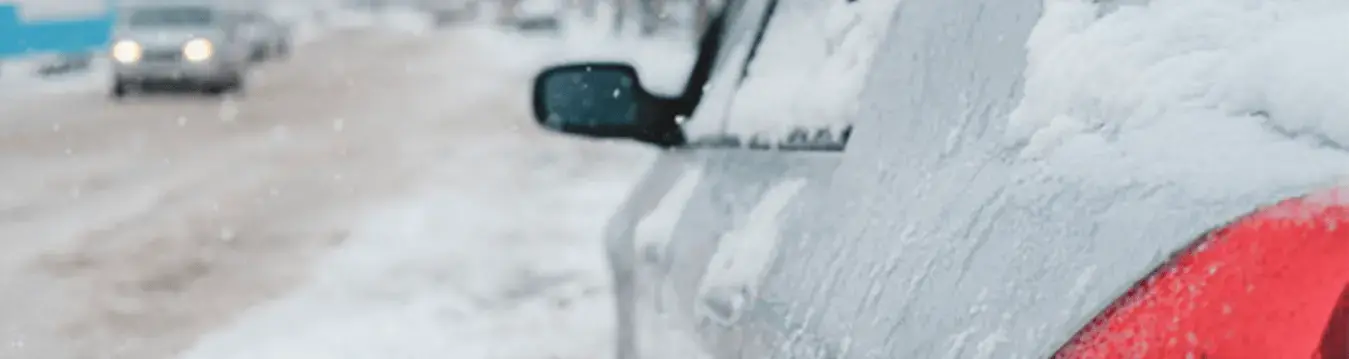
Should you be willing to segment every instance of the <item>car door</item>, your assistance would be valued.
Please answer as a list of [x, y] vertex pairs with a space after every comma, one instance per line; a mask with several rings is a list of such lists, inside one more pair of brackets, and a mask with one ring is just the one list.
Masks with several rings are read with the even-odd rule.
[[[704, 149], [667, 154], [647, 178], [660, 185], [640, 187], [633, 195], [634, 202], [644, 202], [649, 206], [643, 214], [628, 207], [611, 225], [628, 228], [609, 232], [630, 234], [634, 288], [630, 297], [620, 299], [631, 301], [637, 337], [633, 339], [641, 358], [668, 358], [696, 357], [678, 350], [710, 344], [745, 349], [735, 335], [727, 336], [723, 330], [761, 319], [749, 313], [765, 275], [771, 273], [775, 256], [779, 253], [781, 221], [792, 213], [803, 210], [813, 195], [830, 186], [832, 175], [841, 158], [838, 152], [800, 152], [788, 153], [739, 149]], [[610, 248], [628, 248], [624, 238], [610, 237]]]
[[[806, 185], [818, 186], [838, 160], [837, 152], [798, 151], [791, 154], [742, 148], [703, 147], [663, 152], [607, 225], [606, 246], [614, 273], [619, 319], [618, 358], [648, 357], [656, 353], [681, 353], [666, 351], [673, 348], [647, 339], [639, 340], [633, 334], [646, 336], [653, 321], [668, 316], [681, 300], [662, 297], [667, 294], [692, 292], [702, 278], [701, 272], [678, 270], [684, 268], [704, 268], [703, 263], [723, 233], [738, 227], [748, 214], [769, 196], [769, 208], [779, 210], [794, 197], [781, 191], [797, 191]], [[712, 29], [720, 39], [712, 54], [705, 53], [685, 87], [685, 96], [694, 93], [699, 103], [689, 122], [725, 122], [730, 98], [745, 76], [745, 71], [776, 0], [731, 1], [719, 13], [725, 24]], [[766, 188], [782, 186], [790, 189], [764, 192]], [[679, 290], [667, 291], [667, 284], [679, 285]], [[691, 311], [680, 311], [686, 318]]]
[[[840, 153], [792, 153], [730, 149], [677, 149], [664, 154], [611, 223], [606, 239], [615, 270], [620, 319], [620, 358], [993, 358], [1048, 358], [1116, 298], [1202, 234], [1265, 204], [1313, 190], [1318, 182], [1297, 183], [1278, 188], [1256, 187], [1217, 191], [1163, 177], [1124, 180], [1094, 172], [1095, 167], [1020, 158], [1018, 144], [1005, 142], [1006, 118], [1021, 100], [1027, 40], [1041, 13], [1042, 2], [1033, 0], [904, 0], [879, 54], [846, 148]], [[706, 104], [719, 98], [711, 89], [692, 121], [725, 116]], [[695, 348], [699, 353], [677, 352], [681, 348]]]
[[[1016, 263], [998, 262], [983, 269], [974, 268], [985, 246], [1016, 254], [987, 240], [1000, 220], [1034, 221], [1034, 217], [998, 216], [1003, 208], [1033, 209], [1033, 200], [1010, 207], [999, 178], [1011, 172], [999, 160], [983, 126], [991, 126], [1015, 104], [1020, 71], [1017, 61], [1004, 64], [986, 59], [1016, 58], [1039, 8], [1030, 1], [963, 3], [914, 0], [904, 2], [882, 59], [890, 61], [886, 75], [869, 87], [872, 104], [895, 103], [883, 112], [863, 112], [858, 120], [866, 124], [842, 152], [801, 153], [746, 150], [694, 150], [669, 154], [634, 193], [633, 202], [610, 224], [624, 229], [610, 231], [610, 248], [628, 246], [618, 234], [631, 235], [635, 289], [630, 299], [639, 358], [660, 358], [674, 348], [693, 346], [714, 358], [897, 358], [976, 357], [984, 347], [1017, 357], [1041, 357], [1076, 331], [1084, 316], [1118, 294], [1109, 284], [1062, 303], [1021, 308], [992, 298], [1022, 295], [990, 272], [1016, 267]], [[710, 119], [728, 121], [716, 95], [731, 96], [742, 74], [721, 75], [728, 92], [710, 91], [695, 121]], [[1081, 272], [1065, 270], [1058, 281], [1038, 282], [1046, 293], [1067, 292]], [[1113, 278], [1118, 283], [1155, 263], [1142, 261]], [[1024, 317], [1047, 319], [1032, 325], [1007, 326], [999, 320]], [[1031, 328], [1009, 346], [1007, 328]], [[970, 166], [955, 165], [960, 150], [973, 155]], [[965, 24], [966, 33], [951, 33], [941, 24]], [[1178, 246], [1189, 239], [1183, 235], [1161, 247]], [[923, 177], [928, 173], [945, 177], [948, 183]], [[1065, 313], [1040, 311], [1035, 308], [1067, 309]], [[918, 81], [942, 86], [904, 86]], [[904, 221], [906, 213], [924, 221]], [[970, 115], [968, 106], [986, 109]], [[967, 272], [985, 274], [967, 279]]]

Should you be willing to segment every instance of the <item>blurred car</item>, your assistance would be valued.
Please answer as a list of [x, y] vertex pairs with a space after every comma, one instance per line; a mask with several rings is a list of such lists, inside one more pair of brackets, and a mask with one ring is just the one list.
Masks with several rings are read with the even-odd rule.
[[482, 2], [475, 0], [423, 0], [419, 6], [422, 10], [432, 14], [433, 22], [438, 26], [447, 26], [476, 18], [481, 13], [482, 7]]
[[563, 2], [559, 0], [523, 0], [518, 2], [512, 12], [509, 20], [513, 26], [521, 30], [530, 31], [556, 31], [559, 27], [563, 9]]
[[292, 34], [291, 27], [260, 11], [246, 11], [241, 14], [242, 18], [241, 31], [242, 35], [251, 44], [250, 57], [255, 62], [265, 61], [276, 58], [283, 58], [289, 55], [291, 50], [291, 38]]
[[217, 94], [243, 89], [255, 44], [245, 33], [246, 11], [217, 6], [210, 3], [164, 3], [126, 6], [120, 10], [121, 16], [114, 31], [114, 40], [110, 54], [113, 64], [112, 96], [120, 98], [135, 90], [155, 86], [164, 86], [174, 89], [190, 88]]
[[1163, 178], [1114, 181], [1093, 174], [1088, 166], [1067, 166], [1045, 175], [1043, 161], [1020, 158], [1002, 144], [1002, 125], [1018, 100], [1025, 62], [1025, 42], [1042, 8], [1039, 0], [906, 0], [893, 21], [862, 103], [856, 130], [804, 129], [777, 144], [726, 134], [707, 139], [687, 135], [681, 126], [726, 117], [724, 107], [702, 108], [706, 87], [710, 80], [740, 80], [756, 46], [774, 2], [736, 1], [712, 21], [682, 95], [665, 98], [646, 92], [634, 67], [625, 63], [575, 63], [548, 68], [535, 79], [533, 105], [538, 124], [554, 131], [593, 138], [628, 139], [665, 149], [604, 232], [617, 303], [618, 359], [702, 356], [671, 354], [668, 342], [701, 349], [718, 358], [1349, 358], [1349, 186], [1260, 188], [1215, 197]]

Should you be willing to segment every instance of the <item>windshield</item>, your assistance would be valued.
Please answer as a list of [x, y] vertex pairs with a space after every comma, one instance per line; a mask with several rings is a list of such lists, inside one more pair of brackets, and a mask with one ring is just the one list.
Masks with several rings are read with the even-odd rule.
[[209, 8], [201, 7], [156, 7], [133, 10], [126, 22], [130, 27], [173, 27], [210, 25], [213, 20], [213, 13]]

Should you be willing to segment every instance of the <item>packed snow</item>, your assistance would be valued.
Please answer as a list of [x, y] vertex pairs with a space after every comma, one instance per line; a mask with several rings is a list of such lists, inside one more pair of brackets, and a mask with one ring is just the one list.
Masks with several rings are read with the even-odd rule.
[[[612, 166], [613, 170], [595, 171], [598, 163], [571, 156], [576, 153], [538, 154], [520, 148], [536, 144], [520, 139], [504, 138], [480, 142], [472, 154], [441, 165], [442, 175], [406, 198], [371, 212], [346, 244], [322, 263], [310, 283], [285, 298], [254, 310], [235, 324], [203, 340], [182, 359], [219, 359], [552, 358], [590, 359], [608, 357], [612, 349], [613, 309], [599, 237], [608, 209], [617, 207], [624, 192], [614, 190], [631, 186], [637, 167]], [[478, 159], [503, 157], [503, 153], [535, 160], [494, 166], [473, 166]], [[470, 176], [463, 175], [467, 168], [475, 168]]]
[[[1082, 0], [1047, 0], [1045, 14], [1030, 38], [1024, 100], [1010, 117], [1009, 140], [1024, 145], [1020, 154], [1068, 168], [1099, 167], [1098, 176], [1123, 181], [1144, 178], [1156, 183], [1175, 181], [1196, 192], [1223, 196], [1268, 188], [1301, 188], [1323, 184], [1349, 171], [1349, 123], [1342, 118], [1349, 108], [1349, 43], [1342, 39], [1349, 25], [1349, 3], [1333, 0], [1277, 0], [1253, 1], [1199, 0], [1156, 0], [1145, 6], [1122, 6], [1112, 9]], [[1100, 158], [1114, 159], [1103, 165]]]
[[696, 309], [697, 317], [704, 318], [723, 325], [732, 325], [740, 320], [740, 316], [752, 305], [751, 300], [757, 297], [763, 278], [768, 274], [779, 247], [780, 221], [784, 210], [808, 183], [802, 179], [795, 179], [772, 185], [738, 227], [726, 232], [717, 242], [717, 247], [706, 268], [703, 281], [699, 284], [698, 297], [703, 298]]
[[39, 69], [56, 61], [53, 56], [33, 56], [18, 59], [0, 60], [0, 101], [18, 99], [41, 95], [87, 92], [94, 89], [104, 89], [111, 85], [110, 65], [104, 58], [98, 57], [85, 69], [65, 74], [42, 76]]

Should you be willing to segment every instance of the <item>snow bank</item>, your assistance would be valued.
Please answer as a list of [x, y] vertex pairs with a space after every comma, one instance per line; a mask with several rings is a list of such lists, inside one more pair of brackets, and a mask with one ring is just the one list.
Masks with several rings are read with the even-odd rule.
[[[612, 209], [618, 206], [631, 186], [654, 152], [613, 150], [614, 143], [589, 142], [560, 137], [530, 138], [514, 133], [486, 134], [433, 153], [437, 158], [417, 157], [430, 169], [423, 186], [409, 189], [406, 196], [372, 207], [344, 242], [316, 266], [314, 279], [279, 300], [249, 310], [236, 322], [203, 338], [182, 359], [441, 359], [590, 359], [610, 357], [613, 346], [613, 305], [600, 235]], [[492, 165], [484, 166], [483, 158], [490, 158]]]
[[[323, 264], [315, 282], [279, 301], [253, 311], [238, 324], [205, 339], [183, 359], [237, 359], [537, 358], [603, 358], [611, 348], [612, 310], [596, 237], [604, 215], [589, 208], [555, 207], [557, 196], [506, 199], [501, 192], [430, 191], [369, 217], [369, 223]], [[612, 192], [604, 182], [596, 182], [590, 193]], [[545, 219], [549, 222], [524, 225], [520, 221]]]
[[83, 92], [110, 87], [110, 65], [106, 59], [100, 58], [95, 60], [88, 69], [67, 74], [48, 76], [39, 76], [39, 68], [53, 61], [51, 56], [37, 56], [32, 57], [0, 61], [0, 100], [20, 98], [25, 96]]
[[[854, 112], [874, 54], [888, 27], [895, 9], [901, 0], [874, 0], [853, 2], [831, 1], [782, 0], [769, 24], [753, 61], [749, 64], [747, 77], [735, 95], [725, 129], [729, 133], [762, 135], [770, 138], [784, 136], [795, 128], [826, 128], [839, 129], [849, 124]], [[700, 127], [693, 130], [709, 131]]]
[[1048, 161], [1069, 168], [1092, 167], [1101, 180], [1175, 182], [1218, 196], [1258, 189], [1293, 188], [1314, 185], [1349, 171], [1349, 121], [1344, 120], [1349, 111], [1349, 43], [1342, 38], [1349, 28], [1349, 3], [1335, 0], [1275, 0], [1251, 1], [1205, 0], [1157, 0], [1146, 6], [1122, 6], [1109, 13], [1087, 0], [1047, 0], [1045, 14], [1028, 41], [1029, 58], [1024, 99], [1010, 117], [1008, 139], [1021, 146], [1022, 157]]

